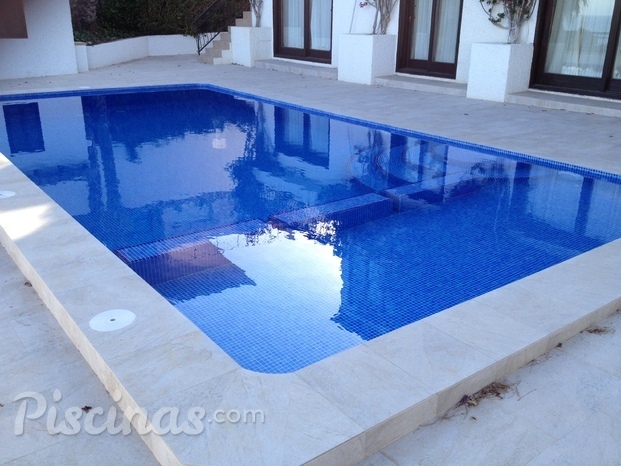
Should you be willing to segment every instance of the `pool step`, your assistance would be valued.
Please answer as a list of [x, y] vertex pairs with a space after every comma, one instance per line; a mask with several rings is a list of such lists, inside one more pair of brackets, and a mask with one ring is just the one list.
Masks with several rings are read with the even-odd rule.
[[478, 190], [480, 186], [475, 177], [467, 173], [454, 173], [441, 178], [432, 178], [421, 182], [384, 190], [381, 194], [391, 199], [394, 203], [394, 211], [401, 212], [420, 207], [426, 204], [434, 204], [443, 202], [447, 199], [469, 193]]
[[289, 228], [314, 232], [321, 235], [321, 224], [328, 223], [340, 229], [348, 228], [391, 215], [393, 211], [392, 200], [378, 194], [371, 193], [364, 195], [323, 204], [274, 215], [269, 219], [279, 228]]
[[121, 249], [114, 251], [116, 255], [146, 281], [153, 286], [164, 282], [218, 267], [234, 265], [222, 254], [221, 249], [218, 245], [218, 237], [230, 235], [245, 235], [249, 243], [253, 242], [251, 238], [270, 228], [267, 224], [259, 220], [252, 220], [231, 225], [214, 228], [194, 233]]

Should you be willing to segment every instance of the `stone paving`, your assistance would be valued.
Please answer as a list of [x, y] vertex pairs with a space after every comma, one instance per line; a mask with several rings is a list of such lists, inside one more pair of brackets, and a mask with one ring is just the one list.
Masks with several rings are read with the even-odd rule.
[[448, 412], [444, 417], [398, 440], [365, 460], [358, 466], [455, 465], [463, 464], [510, 465], [608, 465], [621, 464], [621, 383], [621, 313], [616, 313], [507, 377], [502, 382], [509, 387], [507, 393], [482, 399], [476, 406], [465, 404]]
[[[0, 247], [0, 446], [0, 464], [23, 465], [51, 464], [64, 465], [74, 464], [95, 465], [154, 465], [158, 463], [136, 433], [111, 435], [107, 429], [98, 435], [90, 434], [84, 421], [76, 435], [50, 434], [47, 430], [48, 425], [59, 426], [67, 409], [75, 407], [80, 410], [85, 407], [102, 408], [105, 415], [94, 417], [93, 425], [99, 428], [115, 404], [89, 366], [10, 258], [6, 251]], [[30, 398], [14, 401], [28, 392], [40, 393], [47, 403], [47, 409], [40, 417], [34, 412], [40, 401]], [[24, 419], [19, 410], [25, 402], [27, 407], [26, 416], [37, 419]], [[54, 402], [54, 391], [59, 389], [61, 397], [58, 403]], [[117, 426], [121, 423], [120, 414], [113, 420]], [[16, 429], [23, 425], [23, 434], [16, 435]], [[57, 409], [58, 415], [53, 417], [52, 407]], [[87, 416], [83, 411], [81, 420]]]

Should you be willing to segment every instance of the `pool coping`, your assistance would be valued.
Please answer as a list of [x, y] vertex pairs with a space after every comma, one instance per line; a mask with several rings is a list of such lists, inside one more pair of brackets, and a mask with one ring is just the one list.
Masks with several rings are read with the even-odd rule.
[[[209, 424], [200, 436], [144, 434], [143, 438], [162, 464], [230, 464], [246, 462], [333, 464], [353, 464], [446, 411], [463, 397], [502, 377], [617, 310], [621, 306], [620, 271], [613, 258], [621, 253], [620, 239], [562, 263], [289, 374], [258, 374], [241, 368], [218, 347], [29, 180], [4, 157], [0, 155], [0, 187], [17, 192], [15, 197], [0, 200], [0, 241], [111, 394], [120, 393], [119, 406], [124, 410], [146, 408], [151, 414], [161, 408], [202, 406], [209, 411], [220, 409], [262, 409], [266, 415], [265, 424]], [[123, 330], [101, 334], [90, 329], [87, 322], [98, 312], [117, 307], [132, 309], [138, 316], [135, 323]], [[138, 416], [137, 425], [147, 419]]]

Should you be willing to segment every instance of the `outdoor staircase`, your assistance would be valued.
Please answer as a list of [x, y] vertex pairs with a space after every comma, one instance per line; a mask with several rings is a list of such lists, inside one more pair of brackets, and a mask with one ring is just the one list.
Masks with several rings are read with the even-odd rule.
[[[232, 64], [231, 35], [231, 29], [229, 27], [227, 32], [221, 32], [198, 56], [198, 61], [203, 63], [216, 65], [223, 64]], [[243, 17], [235, 20], [235, 26], [241, 26], [252, 27], [252, 15], [250, 11], [243, 11]]]

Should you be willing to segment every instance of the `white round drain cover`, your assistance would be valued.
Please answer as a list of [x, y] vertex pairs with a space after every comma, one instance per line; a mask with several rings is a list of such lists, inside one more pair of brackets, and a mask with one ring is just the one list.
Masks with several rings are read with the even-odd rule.
[[12, 197], [16, 195], [16, 193], [12, 191], [0, 191], [0, 199], [8, 198]]
[[120, 309], [115, 309], [111, 310], [105, 311], [96, 315], [90, 320], [89, 325], [93, 330], [105, 332], [121, 329], [131, 324], [135, 320], [136, 316], [134, 313], [128, 310]]

